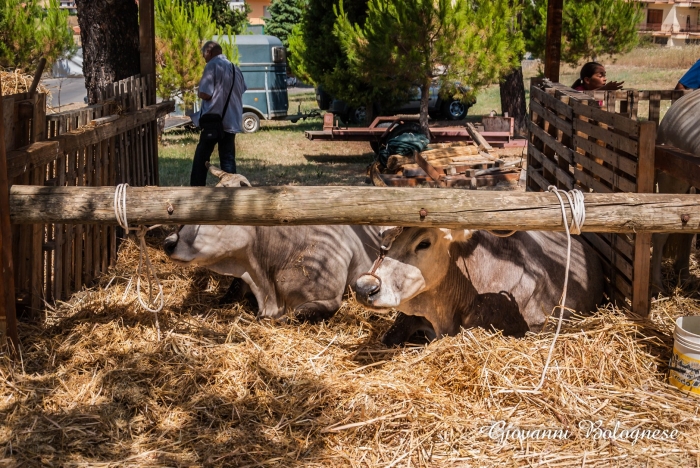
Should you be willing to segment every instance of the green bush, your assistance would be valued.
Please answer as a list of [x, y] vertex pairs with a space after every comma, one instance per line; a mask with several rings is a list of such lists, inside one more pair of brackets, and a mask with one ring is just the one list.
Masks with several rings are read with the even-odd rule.
[[58, 0], [51, 0], [46, 10], [39, 6], [36, 0], [0, 0], [0, 66], [7, 68], [16, 68], [28, 71], [35, 67], [42, 57], [46, 59], [49, 67], [58, 59], [72, 55], [76, 49], [67, 21], [68, 11], [59, 9]]
[[219, 42], [227, 58], [233, 62], [238, 64], [238, 51], [235, 45], [235, 37], [230, 26], [223, 30], [213, 20], [211, 7], [206, 4], [186, 3], [182, 0], [156, 0], [156, 58], [157, 92], [163, 99], [180, 98], [186, 106], [191, 106], [197, 98], [195, 91], [206, 63], [201, 53], [201, 48], [206, 41], [212, 39], [215, 35], [228, 37], [219, 37]]

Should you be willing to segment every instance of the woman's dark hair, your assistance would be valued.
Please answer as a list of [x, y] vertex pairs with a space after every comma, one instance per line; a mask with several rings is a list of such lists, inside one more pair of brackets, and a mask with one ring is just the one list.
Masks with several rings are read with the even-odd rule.
[[572, 86], [572, 88], [576, 88], [584, 85], [583, 78], [591, 78], [596, 72], [597, 68], [604, 68], [604, 66], [597, 62], [589, 62], [584, 64], [580, 72], [580, 76]]

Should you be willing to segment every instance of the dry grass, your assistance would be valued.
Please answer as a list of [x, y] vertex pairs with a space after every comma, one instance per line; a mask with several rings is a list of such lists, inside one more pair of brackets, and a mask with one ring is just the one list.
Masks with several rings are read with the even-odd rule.
[[[391, 317], [366, 311], [350, 300], [329, 323], [317, 325], [257, 321], [243, 305], [219, 307], [216, 302], [227, 280], [200, 270], [175, 268], [163, 255], [154, 239], [149, 250], [165, 286], [168, 301], [159, 318], [164, 338], [158, 342], [151, 314], [137, 310], [133, 291], [125, 293], [129, 275], [135, 270], [136, 248], [133, 242], [124, 243], [113, 275], [48, 312], [44, 323], [22, 324], [22, 362], [0, 358], [0, 466], [499, 466], [694, 466], [700, 454], [699, 399], [684, 395], [664, 382], [672, 345], [672, 320], [680, 314], [700, 314], [697, 290], [687, 285], [685, 298], [677, 294], [655, 304], [651, 321], [634, 320], [611, 308], [601, 309], [596, 315], [567, 324], [557, 343], [548, 377], [540, 393], [516, 392], [536, 386], [552, 336], [550, 332], [517, 340], [476, 328], [425, 346], [386, 349], [377, 339], [389, 326]], [[589, 438], [577, 425], [583, 420], [602, 421], [603, 427], [679, 430], [677, 440], [632, 442]], [[479, 429], [500, 420], [521, 429], [558, 429], [570, 431], [565, 440], [493, 440]], [[700, 272], [694, 263], [695, 283]]]

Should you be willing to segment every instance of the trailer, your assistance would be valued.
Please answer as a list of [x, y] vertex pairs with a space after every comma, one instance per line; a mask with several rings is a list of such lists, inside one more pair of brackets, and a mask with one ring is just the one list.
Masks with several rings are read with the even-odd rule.
[[[340, 127], [333, 113], [325, 113], [324, 118], [323, 130], [304, 132], [307, 139], [314, 141], [367, 141], [375, 152], [390, 139], [402, 134], [412, 132], [420, 132], [419, 115], [400, 115], [376, 117], [368, 127]], [[484, 137], [489, 144], [495, 148], [512, 147], [525, 147], [527, 143], [525, 139], [514, 139], [513, 125], [515, 120], [511, 117], [490, 116], [483, 118], [481, 127], [476, 128], [480, 135]], [[464, 142], [474, 141], [470, 128], [471, 123], [464, 126], [434, 126], [429, 129], [431, 143]]]

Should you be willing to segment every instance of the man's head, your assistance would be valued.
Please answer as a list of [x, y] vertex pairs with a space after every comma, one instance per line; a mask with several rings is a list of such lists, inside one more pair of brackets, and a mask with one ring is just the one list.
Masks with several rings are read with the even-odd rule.
[[207, 41], [203, 46], [201, 50], [204, 58], [207, 63], [212, 59], [217, 56], [223, 53], [222, 47], [218, 43], [214, 41]]

